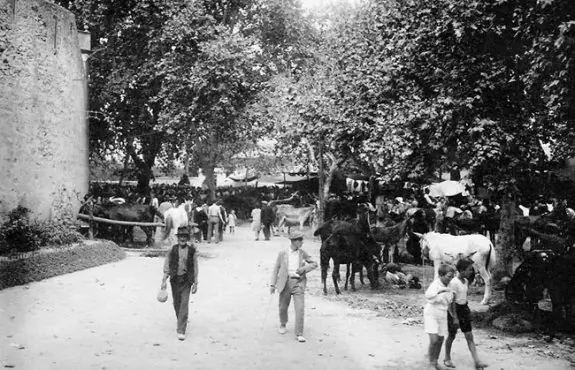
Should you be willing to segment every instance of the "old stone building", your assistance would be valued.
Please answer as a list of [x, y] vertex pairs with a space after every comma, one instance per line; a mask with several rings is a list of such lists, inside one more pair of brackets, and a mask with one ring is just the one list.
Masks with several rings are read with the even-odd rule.
[[0, 217], [20, 205], [30, 208], [37, 217], [43, 219], [74, 215], [88, 189], [88, 181], [87, 90], [85, 70], [79, 45], [79, 38], [74, 15], [65, 9], [43, 0], [0, 0], [0, 140]]

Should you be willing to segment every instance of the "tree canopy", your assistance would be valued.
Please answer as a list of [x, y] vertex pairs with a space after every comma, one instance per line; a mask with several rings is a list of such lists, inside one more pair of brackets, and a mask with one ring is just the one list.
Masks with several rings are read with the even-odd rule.
[[277, 155], [293, 157], [317, 168], [324, 159], [329, 173], [344, 165], [390, 180], [401, 178], [418, 179], [449, 168], [468, 168], [479, 182], [505, 195], [517, 191], [516, 181], [524, 172], [550, 165], [540, 144], [550, 143], [553, 161], [573, 156], [573, 63], [575, 4], [567, 0], [495, 0], [458, 2], [454, 0], [379, 0], [334, 3], [310, 14], [303, 10], [297, 0], [161, 0], [119, 1], [73, 0], [59, 2], [77, 14], [80, 28], [87, 26], [92, 33], [94, 54], [90, 57], [90, 133], [92, 154], [127, 153], [138, 169], [143, 187], [148, 184], [152, 166], [186, 155], [207, 172], [229, 161], [234, 155], [252, 149], [262, 136], [278, 140]]

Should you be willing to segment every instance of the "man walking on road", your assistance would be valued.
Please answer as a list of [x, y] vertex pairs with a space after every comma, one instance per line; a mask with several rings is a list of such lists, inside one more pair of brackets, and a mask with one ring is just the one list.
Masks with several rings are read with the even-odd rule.
[[271, 229], [272, 225], [275, 220], [275, 215], [273, 209], [269, 206], [267, 201], [262, 201], [261, 216], [261, 220], [263, 227], [263, 231], [265, 240], [270, 240], [271, 233]]
[[211, 243], [212, 237], [213, 234], [216, 244], [220, 242], [219, 227], [220, 223], [223, 223], [223, 219], [222, 217], [220, 208], [216, 200], [214, 200], [212, 205], [208, 209], [208, 243]]
[[277, 288], [279, 295], [279, 312], [280, 324], [279, 333], [284, 334], [287, 332], [286, 325], [288, 321], [288, 310], [292, 295], [294, 299], [295, 315], [295, 334], [299, 342], [307, 341], [303, 335], [304, 323], [304, 296], [306, 285], [306, 274], [319, 266], [317, 262], [313, 261], [308, 253], [301, 249], [303, 242], [303, 234], [299, 231], [293, 231], [289, 236], [291, 243], [290, 248], [282, 249], [277, 256], [275, 265], [272, 273], [270, 289], [272, 295]]
[[196, 249], [193, 244], [188, 245], [190, 234], [187, 226], [179, 227], [176, 235], [178, 239], [178, 244], [174, 245], [166, 257], [164, 265], [161, 289], [165, 290], [167, 286], [167, 278], [170, 277], [170, 282], [173, 300], [177, 321], [177, 334], [179, 340], [185, 340], [185, 336], [188, 318], [189, 295], [197, 292], [198, 280], [198, 266]]

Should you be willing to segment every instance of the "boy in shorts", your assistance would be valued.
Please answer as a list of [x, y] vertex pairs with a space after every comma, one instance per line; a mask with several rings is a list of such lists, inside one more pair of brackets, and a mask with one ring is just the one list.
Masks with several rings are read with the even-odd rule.
[[438, 364], [438, 360], [444, 338], [448, 334], [447, 312], [453, 300], [453, 294], [448, 286], [454, 275], [455, 270], [451, 265], [441, 264], [438, 270], [438, 278], [433, 281], [425, 292], [426, 304], [424, 310], [424, 325], [425, 331], [429, 336], [429, 340], [428, 359], [432, 368], [441, 369]]
[[444, 365], [451, 368], [456, 368], [451, 359], [451, 348], [458, 329], [463, 332], [475, 364], [475, 369], [483, 369], [488, 366], [480, 360], [478, 356], [472, 332], [471, 319], [470, 310], [467, 303], [468, 279], [475, 273], [473, 267], [473, 261], [466, 259], [457, 261], [456, 268], [458, 272], [458, 276], [449, 282], [449, 288], [454, 292], [454, 300], [448, 314], [448, 336], [445, 346], [445, 354]]

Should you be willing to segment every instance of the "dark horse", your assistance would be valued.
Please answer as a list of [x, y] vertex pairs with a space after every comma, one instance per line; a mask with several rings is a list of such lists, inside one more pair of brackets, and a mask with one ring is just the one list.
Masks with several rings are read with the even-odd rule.
[[385, 245], [384, 249], [381, 251], [382, 255], [382, 260], [385, 260], [385, 250], [387, 249], [388, 258], [386, 262], [390, 263], [394, 263], [394, 257], [397, 251], [396, 247], [402, 238], [406, 235], [410, 220], [413, 215], [410, 217], [406, 217], [403, 221], [392, 226], [386, 227], [382, 227], [372, 226], [370, 230], [375, 240], [376, 241]]
[[575, 317], [573, 310], [575, 279], [572, 269], [575, 262], [575, 255], [568, 253], [561, 254], [551, 250], [538, 250], [525, 253], [525, 261], [518, 267], [506, 288], [505, 295], [508, 302], [521, 305], [532, 313], [537, 313], [537, 302], [543, 298], [544, 288], [548, 291], [552, 304], [551, 324], [549, 328], [552, 339], [557, 331], [573, 332]]
[[345, 263], [348, 267], [346, 275], [346, 283], [345, 287], [347, 290], [347, 283], [350, 273], [349, 266], [352, 265], [350, 282], [352, 290], [355, 290], [354, 274], [365, 266], [367, 270], [369, 280], [372, 288], [376, 288], [379, 284], [378, 277], [378, 272], [379, 246], [371, 237], [361, 231], [357, 224], [344, 221], [330, 220], [319, 227], [314, 233], [315, 236], [320, 235], [322, 239], [322, 244], [320, 252], [321, 276], [324, 288], [324, 294], [327, 294], [326, 281], [330, 258], [334, 263], [332, 277], [336, 294], [340, 294], [338, 283], [340, 279], [339, 270], [339, 265]]
[[[140, 204], [124, 204], [120, 205], [112, 204], [94, 205], [93, 212], [93, 216], [112, 220], [130, 222], [134, 222], [153, 223], [155, 215], [163, 220], [163, 216], [155, 206]], [[111, 228], [112, 238], [117, 242], [124, 242], [127, 240], [133, 240], [133, 226], [123, 226], [113, 225]], [[149, 226], [141, 227], [140, 227], [147, 237], [146, 242], [148, 246], [153, 246], [153, 237], [154, 227]], [[108, 225], [99, 225], [98, 230], [105, 236]], [[79, 212], [87, 215], [87, 208], [85, 205]], [[103, 232], [99, 230], [104, 230]]]

